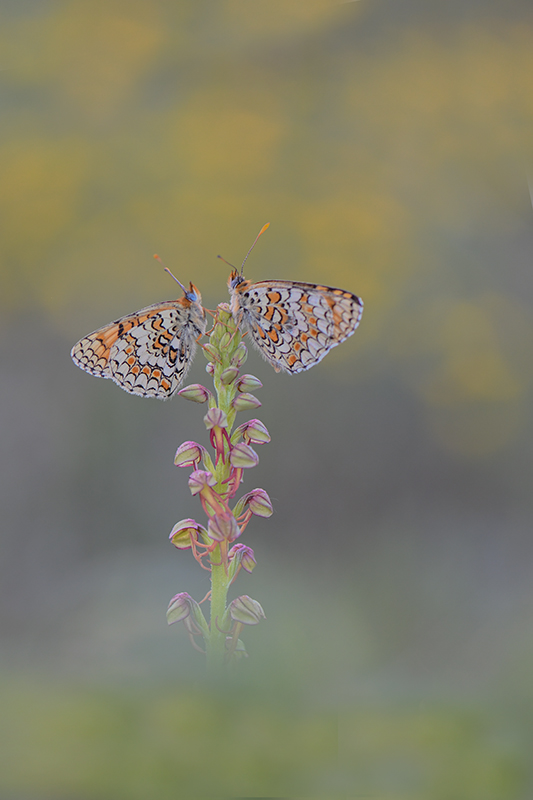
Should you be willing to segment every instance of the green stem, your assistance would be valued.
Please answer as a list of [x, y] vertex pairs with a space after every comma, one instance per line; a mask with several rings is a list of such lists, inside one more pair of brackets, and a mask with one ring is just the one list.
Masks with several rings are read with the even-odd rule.
[[[215, 679], [223, 673], [225, 666], [227, 632], [224, 632], [227, 595], [230, 583], [222, 557], [220, 544], [214, 550], [211, 556], [211, 599], [210, 630], [209, 637], [206, 641], [207, 675]], [[236, 331], [233, 319], [228, 312], [219, 312], [219, 320], [210, 339], [211, 344], [218, 349], [219, 361], [215, 363], [215, 369], [213, 378], [218, 407], [226, 414], [228, 421], [228, 435], [230, 435], [235, 419], [235, 410], [232, 404], [237, 392], [234, 384], [224, 385], [220, 378], [223, 371], [230, 366], [232, 356], [241, 341], [240, 333]], [[225, 464], [219, 463], [216, 470], [217, 484], [216, 491], [223, 493], [227, 486], [225, 482], [230, 476], [231, 466], [228, 460]], [[220, 340], [226, 333], [230, 341], [229, 347], [218, 347]]]
[[211, 587], [211, 605], [210, 634], [209, 639], [206, 643], [207, 663], [207, 672], [210, 677], [216, 677], [223, 672], [226, 649], [226, 633], [223, 629], [227, 594], [229, 586], [229, 579], [221, 562], [220, 545], [214, 549], [212, 556]]

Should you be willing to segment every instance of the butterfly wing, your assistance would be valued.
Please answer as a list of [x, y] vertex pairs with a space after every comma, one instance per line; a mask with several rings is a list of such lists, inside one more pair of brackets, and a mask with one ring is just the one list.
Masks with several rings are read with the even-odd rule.
[[254, 283], [243, 281], [230, 288], [232, 295], [231, 307], [235, 316], [250, 333], [254, 342], [263, 356], [278, 371], [283, 370], [290, 373], [296, 373], [309, 369], [321, 361], [328, 352], [353, 334], [359, 323], [363, 309], [363, 301], [352, 293], [331, 287], [307, 283], [278, 280]]
[[169, 398], [177, 391], [189, 368], [196, 348], [196, 340], [205, 330], [205, 314], [201, 305], [185, 297], [178, 300], [153, 305], [118, 320], [90, 334], [78, 342], [71, 351], [72, 358], [79, 367], [97, 377], [110, 378], [127, 392], [145, 397]]

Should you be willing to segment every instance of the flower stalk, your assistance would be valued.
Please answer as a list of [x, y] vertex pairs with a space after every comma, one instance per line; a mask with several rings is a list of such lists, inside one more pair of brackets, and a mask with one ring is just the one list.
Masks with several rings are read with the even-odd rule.
[[266, 490], [256, 488], [234, 502], [245, 472], [257, 465], [259, 458], [252, 445], [267, 443], [271, 438], [261, 420], [253, 419], [233, 429], [238, 412], [260, 408], [261, 403], [249, 390], [261, 388], [261, 382], [253, 375], [240, 375], [240, 369], [247, 359], [247, 351], [238, 328], [227, 304], [220, 304], [216, 310], [214, 326], [209, 336], [209, 343], [202, 347], [209, 362], [206, 370], [213, 378], [215, 394], [199, 384], [186, 387], [178, 393], [183, 397], [196, 403], [207, 403], [207, 412], [204, 417], [214, 457], [203, 446], [192, 441], [185, 441], [177, 450], [175, 460], [176, 466], [193, 468], [188, 480], [192, 496], [198, 496], [207, 518], [207, 525], [202, 525], [191, 519], [181, 520], [173, 528], [169, 538], [178, 550], [191, 549], [192, 555], [204, 569], [210, 572], [211, 589], [204, 600], [210, 603], [209, 623], [198, 603], [186, 593], [179, 593], [170, 601], [167, 617], [169, 624], [183, 621], [194, 648], [204, 651], [194, 640], [202, 636], [209, 676], [216, 677], [229, 665], [247, 655], [244, 645], [239, 637], [246, 625], [256, 625], [265, 615], [259, 603], [246, 595], [237, 598], [228, 605], [228, 590], [242, 569], [250, 573], [256, 565], [253, 550], [246, 545], [236, 542], [253, 516], [268, 517], [274, 512]]

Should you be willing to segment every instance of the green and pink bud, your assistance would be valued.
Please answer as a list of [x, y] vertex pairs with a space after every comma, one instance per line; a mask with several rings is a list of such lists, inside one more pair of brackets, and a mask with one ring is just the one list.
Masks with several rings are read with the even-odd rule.
[[212, 393], [205, 387], [200, 384], [191, 384], [178, 392], [179, 395], [184, 398], [193, 402], [200, 403], [204, 403], [211, 399], [214, 401]]
[[201, 445], [192, 441], [186, 441], [179, 446], [176, 452], [174, 460], [174, 465], [181, 467], [188, 467], [192, 466], [195, 470], [199, 463], [204, 459], [207, 454], [206, 449]]
[[171, 543], [178, 549], [187, 549], [191, 548], [193, 542], [198, 542], [200, 537], [205, 541], [207, 537], [207, 530], [193, 519], [187, 518], [175, 524], [169, 536]]

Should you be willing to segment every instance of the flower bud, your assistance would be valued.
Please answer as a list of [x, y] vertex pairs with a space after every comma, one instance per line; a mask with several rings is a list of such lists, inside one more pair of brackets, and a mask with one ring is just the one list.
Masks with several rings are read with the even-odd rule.
[[234, 366], [230, 366], [222, 372], [220, 378], [223, 384], [228, 385], [235, 381], [235, 380], [239, 374], [239, 369]]
[[205, 416], [204, 421], [207, 429], [210, 430], [216, 427], [223, 428], [227, 428], [228, 424], [227, 416], [222, 410], [217, 407], [211, 408]]
[[170, 601], [167, 611], [167, 621], [169, 625], [178, 622], [183, 621], [191, 612], [191, 604], [195, 602], [191, 596], [185, 591], [174, 596]]
[[206, 487], [210, 487], [216, 484], [216, 479], [210, 472], [201, 470], [195, 470], [189, 477], [188, 484], [192, 495], [194, 496], [202, 491]]
[[256, 560], [252, 548], [240, 543], [233, 546], [230, 550], [228, 554], [229, 561], [235, 560], [239, 562], [243, 569], [248, 572], [251, 573], [256, 565]]
[[209, 518], [208, 529], [209, 536], [216, 541], [222, 541], [226, 540], [231, 542], [240, 536], [240, 530], [233, 514], [218, 514]]
[[256, 488], [246, 494], [238, 500], [233, 510], [233, 513], [237, 519], [248, 509], [255, 515], [265, 518], [271, 517], [273, 510], [271, 501], [266, 491], [260, 488]]
[[187, 518], [175, 524], [169, 536], [171, 542], [177, 549], [187, 549], [191, 547], [191, 539], [198, 540], [198, 536], [207, 536], [207, 530], [193, 519]]
[[238, 367], [241, 367], [245, 362], [247, 358], [247, 349], [245, 345], [241, 342], [236, 349], [231, 359], [231, 365]]
[[262, 382], [256, 377], [250, 374], [244, 374], [239, 380], [237, 384], [237, 388], [239, 392], [247, 392], [259, 389], [263, 386]]
[[191, 384], [178, 392], [178, 394], [188, 400], [198, 403], [203, 403], [207, 401], [212, 394], [207, 388], [199, 384]]
[[208, 343], [208, 344], [201, 345], [205, 356], [209, 361], [213, 361], [215, 362], [219, 361], [219, 355], [218, 348], [213, 345]]
[[241, 435], [245, 443], [250, 443], [261, 444], [271, 442], [271, 437], [266, 427], [259, 419], [253, 419], [242, 424], [236, 428], [231, 438], [232, 442], [237, 442]]
[[232, 403], [233, 408], [237, 411], [241, 411], [253, 409], [261, 407], [261, 402], [253, 395], [249, 393], [245, 392], [236, 396]]
[[241, 469], [254, 467], [258, 464], [259, 460], [257, 453], [250, 446], [243, 443], [237, 443], [232, 449], [230, 453], [230, 462], [232, 466]]
[[229, 606], [229, 611], [232, 619], [243, 624], [250, 625], [258, 624], [262, 619], [266, 618], [263, 609], [259, 603], [246, 595], [242, 595], [231, 602]]
[[208, 374], [213, 375], [215, 370], [215, 364], [214, 366], [213, 362], [208, 362], [205, 369]]
[[206, 451], [204, 447], [192, 441], [188, 441], [181, 444], [178, 448], [175, 455], [174, 462], [175, 465], [181, 467], [188, 467], [193, 466], [195, 469], [206, 453]]
[[220, 337], [217, 344], [219, 351], [222, 351], [227, 349], [230, 343], [231, 339], [231, 335], [226, 331]]

